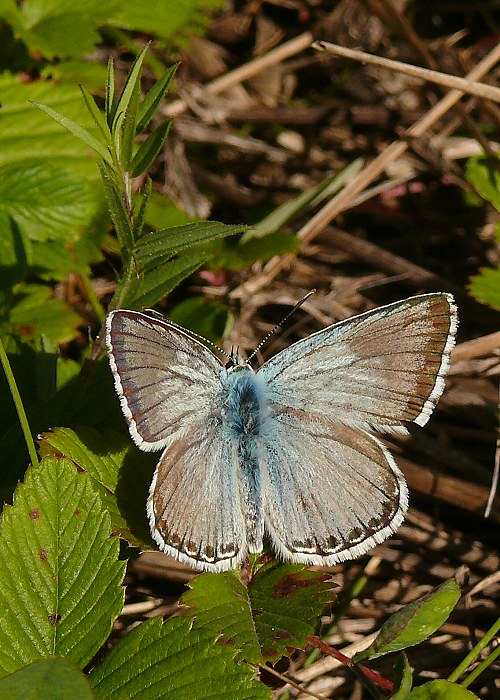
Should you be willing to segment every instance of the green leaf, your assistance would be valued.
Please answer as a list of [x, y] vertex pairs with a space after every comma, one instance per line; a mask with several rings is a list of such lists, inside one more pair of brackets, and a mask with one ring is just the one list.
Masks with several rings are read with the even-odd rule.
[[132, 177], [137, 177], [148, 170], [155, 160], [162, 148], [171, 126], [172, 120], [167, 118], [159, 127], [149, 134], [145, 141], [141, 144], [134, 156], [128, 168], [131, 173]]
[[395, 680], [394, 682], [395, 688], [389, 697], [392, 700], [406, 700], [412, 688], [413, 678], [411, 669], [406, 656], [402, 651], [397, 658], [395, 666]]
[[420, 687], [416, 688], [407, 696], [408, 700], [477, 700], [477, 696], [471, 692], [454, 683], [444, 680], [435, 680], [426, 683]]
[[189, 223], [191, 220], [189, 216], [175, 205], [170, 198], [154, 190], [153, 190], [147, 206], [145, 219], [147, 223], [152, 229], [156, 230], [179, 226]]
[[132, 545], [144, 549], [156, 549], [150, 536], [146, 515], [146, 502], [154, 468], [159, 458], [157, 454], [146, 454], [138, 450], [132, 443], [128, 435], [122, 435], [112, 431], [99, 431], [86, 427], [80, 427], [74, 431], [69, 428], [57, 428], [40, 436], [39, 454], [44, 457], [61, 455], [68, 458], [81, 470], [87, 472], [110, 515], [112, 533], [121, 536]]
[[16, 34], [26, 42], [32, 53], [40, 53], [47, 58], [84, 55], [93, 51], [100, 38], [96, 28], [104, 19], [110, 15], [117, 6], [117, 0], [88, 0], [70, 5], [66, 0], [52, 0], [48, 2], [44, 0], [32, 0], [21, 4], [17, 13], [13, 18]]
[[331, 599], [332, 582], [328, 574], [308, 570], [301, 565], [291, 565], [272, 562], [260, 569], [251, 581], [247, 590], [231, 571], [223, 574], [203, 574], [192, 579], [189, 583], [191, 590], [183, 596], [182, 602], [190, 607], [189, 614], [195, 618], [195, 626], [206, 627], [224, 636], [226, 643], [234, 645], [240, 651], [238, 656], [252, 663], [261, 663], [266, 660], [277, 660], [283, 655], [289, 655], [289, 648], [304, 648], [308, 636], [314, 632], [318, 617]]
[[175, 260], [161, 262], [154, 268], [146, 270], [137, 284], [132, 284], [123, 304], [127, 308], [145, 308], [153, 305], [169, 293], [210, 259], [210, 253], [203, 251], [193, 251]]
[[475, 299], [492, 307], [500, 310], [500, 267], [496, 268], [482, 268], [479, 274], [473, 277], [470, 282], [470, 292]]
[[215, 634], [221, 634], [223, 642], [232, 646], [239, 650], [238, 657], [256, 665], [262, 662], [263, 658], [252, 617], [251, 601], [247, 590], [233, 572], [223, 572], [218, 574], [206, 573], [194, 577], [188, 584], [191, 590], [184, 594], [180, 603], [189, 607], [189, 615], [194, 618], [196, 627], [208, 628]]
[[156, 231], [142, 237], [137, 243], [135, 248], [140, 268], [145, 269], [156, 267], [180, 252], [199, 245], [207, 245], [216, 240], [239, 233], [247, 229], [245, 225], [227, 225], [213, 221], [196, 222], [173, 228]]
[[[30, 248], [29, 241], [15, 222], [6, 214], [0, 211], [0, 292], [5, 293], [9, 292], [15, 284], [21, 281], [26, 273]], [[0, 293], [0, 306], [7, 307], [6, 298]]]
[[[118, 124], [118, 119], [121, 114], [125, 115], [129, 109], [131, 102], [137, 99], [140, 92], [140, 74], [143, 62], [148, 49], [148, 45], [146, 45], [136, 59], [129, 73], [120, 97], [117, 104], [111, 133], [115, 134]], [[138, 106], [138, 102], [134, 109], [134, 128], [135, 126], [135, 117]]]
[[227, 306], [215, 300], [208, 300], [201, 296], [197, 296], [184, 300], [172, 308], [168, 316], [170, 320], [179, 325], [189, 329], [215, 343], [219, 342], [226, 334], [229, 321]]
[[38, 659], [56, 654], [65, 655], [83, 669], [108, 637], [115, 619], [121, 611], [124, 596], [121, 584], [124, 573], [124, 563], [118, 561], [119, 540], [111, 537], [109, 518], [88, 476], [79, 473], [67, 459], [44, 459], [38, 467], [28, 469], [24, 484], [19, 484], [14, 495], [14, 506], [6, 506], [2, 515], [0, 547], [0, 607], [2, 618], [0, 629], [0, 676], [7, 675]]
[[35, 101], [31, 101], [32, 104], [40, 109], [69, 131], [98, 154], [104, 161], [112, 165], [112, 158], [108, 148], [94, 137], [87, 129], [76, 122], [48, 106]]
[[71, 227], [82, 228], [88, 221], [88, 213], [92, 206], [93, 192], [84, 180], [77, 183], [66, 168], [56, 167], [48, 162], [35, 163], [34, 161], [25, 161], [0, 166], [0, 209], [10, 216], [22, 230], [26, 232], [31, 240], [45, 241], [55, 237], [61, 239]]
[[465, 171], [466, 179], [470, 182], [483, 198], [488, 201], [495, 207], [497, 211], [500, 211], [500, 173], [497, 166], [490, 161], [486, 156], [475, 156], [468, 159]]
[[150, 199], [152, 191], [152, 181], [150, 177], [146, 177], [145, 185], [140, 204], [139, 210], [135, 218], [133, 232], [133, 239], [136, 240], [140, 238], [144, 224], [148, 203]]
[[369, 647], [355, 655], [353, 661], [357, 663], [369, 659], [373, 659], [388, 653], [401, 650], [419, 643], [426, 639], [438, 629], [446, 620], [457, 603], [460, 597], [460, 588], [455, 580], [448, 580], [432, 591], [416, 601], [405, 606], [389, 618], [381, 628], [376, 638]]
[[118, 642], [107, 656], [89, 675], [97, 700], [122, 700], [126, 698], [139, 698], [143, 700], [159, 700], [166, 697], [170, 700], [204, 700], [208, 698], [230, 698], [234, 700], [271, 700], [271, 691], [262, 684], [254, 679], [255, 671], [245, 664], [235, 664], [233, 649], [216, 642], [216, 637], [210, 630], [192, 626], [192, 622], [185, 618], [172, 618], [165, 622], [157, 618], [143, 623]]
[[195, 3], [191, 2], [173, 2], [165, 3], [165, 0], [150, 0], [146, 3], [133, 0], [123, 0], [120, 4], [120, 9], [112, 14], [109, 23], [126, 29], [143, 32], [170, 39], [179, 39], [179, 33], [183, 31], [190, 36], [201, 33], [207, 26], [210, 20], [210, 12], [218, 8], [222, 8], [223, 0], [199, 0]]
[[81, 671], [64, 657], [49, 657], [34, 662], [0, 680], [0, 697], [4, 700], [61, 700], [93, 700], [94, 696], [87, 680]]
[[177, 63], [170, 67], [165, 73], [154, 85], [147, 94], [144, 99], [139, 108], [137, 118], [137, 133], [143, 132], [148, 126], [164, 98], [169, 88], [171, 82], [177, 70], [179, 64]]
[[125, 171], [130, 172], [131, 169], [130, 164], [135, 140], [137, 112], [140, 100], [140, 78], [138, 78], [133, 85], [133, 89], [126, 109], [123, 113], [123, 119], [116, 121], [115, 134], [115, 144], [117, 144], [117, 150], [118, 160]]
[[89, 112], [93, 119], [103, 138], [105, 143], [110, 147], [112, 144], [112, 137], [104, 115], [97, 106], [94, 99], [85, 86], [79, 85], [82, 94]]
[[257, 262], [263, 262], [274, 256], [297, 251], [300, 247], [301, 242], [295, 235], [278, 232], [268, 234], [262, 238], [252, 238], [243, 243], [230, 239], [221, 241], [217, 247], [214, 246], [214, 259], [211, 263], [212, 267], [238, 270], [247, 267]]
[[63, 299], [53, 297], [52, 291], [48, 286], [34, 285], [24, 285], [14, 300], [9, 316], [9, 322], [12, 329], [19, 334], [29, 338], [36, 338], [45, 335], [55, 343], [62, 343], [72, 341], [78, 334], [78, 326], [82, 323], [81, 319], [67, 304]]
[[133, 244], [133, 233], [130, 219], [127, 212], [121, 193], [116, 182], [114, 169], [104, 162], [100, 162], [99, 166], [109, 209], [121, 247], [123, 252], [128, 252], [132, 250]]

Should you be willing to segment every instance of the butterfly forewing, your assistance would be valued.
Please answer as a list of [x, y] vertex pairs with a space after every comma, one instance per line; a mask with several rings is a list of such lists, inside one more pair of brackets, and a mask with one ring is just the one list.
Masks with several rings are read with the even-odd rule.
[[259, 371], [269, 385], [269, 399], [271, 404], [304, 410], [346, 425], [385, 430], [402, 428], [409, 420], [421, 425], [426, 423], [444, 387], [444, 376], [449, 365], [449, 356], [452, 349], [457, 325], [456, 308], [451, 295], [438, 293], [414, 297], [368, 312], [333, 325], [296, 343], [267, 362]]
[[296, 562], [329, 565], [360, 555], [389, 536], [401, 523], [408, 504], [408, 491], [402, 475], [390, 454], [378, 439], [360, 429], [334, 423], [310, 414], [285, 410], [276, 416], [276, 435], [265, 447], [262, 467], [265, 490], [264, 509], [266, 528], [274, 545], [284, 558]]
[[116, 390], [134, 442], [143, 450], [160, 450], [177, 434], [190, 429], [194, 419], [201, 421], [208, 419], [220, 390], [220, 373], [223, 367], [213, 353], [181, 330], [165, 322], [138, 312], [118, 310], [108, 315], [106, 339]]

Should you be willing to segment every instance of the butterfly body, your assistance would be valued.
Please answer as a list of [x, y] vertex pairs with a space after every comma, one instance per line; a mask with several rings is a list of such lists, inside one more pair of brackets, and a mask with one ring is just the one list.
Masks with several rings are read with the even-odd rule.
[[108, 316], [106, 337], [115, 385], [132, 438], [142, 450], [163, 450], [152, 481], [147, 508], [152, 535], [162, 550], [199, 569], [220, 571], [239, 566], [248, 552], [262, 552], [265, 534], [283, 559], [310, 564], [329, 565], [356, 557], [387, 538], [401, 524], [408, 505], [408, 489], [393, 456], [371, 430], [404, 432], [407, 421], [425, 425], [442, 391], [457, 326], [456, 308], [451, 295], [438, 293], [413, 297], [340, 322], [295, 343], [255, 370], [241, 358], [233, 356], [233, 366], [224, 367], [214, 354], [187, 331], [166, 321], [134, 311], [116, 310]]

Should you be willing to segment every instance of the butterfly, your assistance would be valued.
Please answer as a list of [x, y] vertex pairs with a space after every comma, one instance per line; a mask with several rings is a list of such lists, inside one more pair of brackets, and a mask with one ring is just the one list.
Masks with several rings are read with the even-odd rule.
[[403, 476], [389, 450], [371, 431], [406, 432], [406, 423], [425, 425], [442, 393], [458, 324], [456, 306], [450, 293], [435, 293], [416, 296], [340, 321], [289, 346], [255, 370], [235, 352], [225, 366], [208, 347], [187, 330], [150, 314], [126, 310], [111, 311], [106, 320], [106, 343], [115, 386], [132, 439], [144, 451], [162, 451], [150, 488], [147, 511], [151, 532], [160, 549], [199, 570], [218, 572], [241, 566], [248, 553], [262, 553], [264, 537], [268, 537], [276, 553], [286, 561], [328, 566], [359, 556], [391, 535], [402, 522], [408, 506], [408, 490]]

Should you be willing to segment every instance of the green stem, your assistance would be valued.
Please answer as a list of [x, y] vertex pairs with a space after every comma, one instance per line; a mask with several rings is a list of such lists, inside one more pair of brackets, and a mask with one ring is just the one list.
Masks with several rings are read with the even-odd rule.
[[30, 428], [19, 391], [9, 362], [8, 357], [2, 342], [0, 338], [0, 359], [16, 409], [24, 436], [31, 462], [33, 466], [38, 466], [39, 462]]
[[137, 273], [136, 270], [136, 262], [133, 254], [129, 254], [127, 263], [125, 265], [125, 271], [118, 285], [115, 293], [109, 305], [108, 310], [109, 311], [123, 308], [127, 301], [127, 296], [133, 282], [136, 278]]
[[500, 646], [499, 646], [491, 652], [460, 684], [462, 687], [466, 688], [485, 670], [491, 665], [500, 654]]
[[448, 678], [449, 681], [455, 682], [475, 660], [492, 639], [496, 635], [500, 629], [500, 618], [498, 618], [491, 628], [487, 631], [482, 639], [475, 646], [463, 660], [456, 669], [452, 672]]
[[104, 309], [98, 298], [94, 288], [91, 282], [86, 274], [81, 274], [81, 280], [82, 284], [85, 290], [86, 295], [101, 326], [104, 323], [106, 316], [105, 310]]

